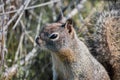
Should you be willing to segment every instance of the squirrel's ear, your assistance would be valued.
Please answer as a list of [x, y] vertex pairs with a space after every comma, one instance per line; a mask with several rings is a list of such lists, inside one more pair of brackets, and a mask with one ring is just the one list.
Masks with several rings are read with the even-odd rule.
[[72, 33], [73, 26], [73, 22], [72, 19], [68, 19], [65, 24], [65, 26], [70, 34], [71, 33]]

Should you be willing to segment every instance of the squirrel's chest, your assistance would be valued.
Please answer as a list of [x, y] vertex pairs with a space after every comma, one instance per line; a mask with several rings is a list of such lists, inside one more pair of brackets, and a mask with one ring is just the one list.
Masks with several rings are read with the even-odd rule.
[[[57, 79], [53, 79], [53, 80], [59, 80], [60, 79], [60, 80], [74, 80], [72, 79], [73, 78], [73, 72], [71, 70], [69, 66], [66, 66], [58, 58], [56, 58], [56, 56], [52, 55], [52, 63], [53, 63], [53, 78], [57, 78]], [[60, 78], [58, 79], [58, 78]]]

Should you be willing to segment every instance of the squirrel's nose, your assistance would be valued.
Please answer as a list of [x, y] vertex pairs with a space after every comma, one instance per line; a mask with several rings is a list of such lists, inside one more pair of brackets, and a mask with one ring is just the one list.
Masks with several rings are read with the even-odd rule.
[[38, 44], [39, 46], [39, 39], [41, 38], [37, 37], [36, 37], [35, 41], [37, 45]]

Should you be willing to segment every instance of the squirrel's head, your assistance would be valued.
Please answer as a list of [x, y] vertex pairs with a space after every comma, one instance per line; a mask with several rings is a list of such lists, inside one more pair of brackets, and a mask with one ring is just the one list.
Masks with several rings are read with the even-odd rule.
[[74, 38], [75, 32], [73, 26], [72, 21], [73, 20], [69, 19], [65, 22], [67, 23], [55, 23], [49, 24], [42, 28], [39, 35], [36, 39], [36, 43], [41, 47], [41, 45], [48, 49], [49, 50], [53, 52], [58, 52], [62, 49], [70, 47], [71, 42]]

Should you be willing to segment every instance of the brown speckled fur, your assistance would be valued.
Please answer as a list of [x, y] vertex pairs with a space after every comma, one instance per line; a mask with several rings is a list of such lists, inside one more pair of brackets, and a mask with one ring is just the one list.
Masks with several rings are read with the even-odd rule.
[[[101, 64], [103, 64], [109, 74], [109, 75], [111, 79], [112, 80], [120, 80], [120, 0], [116, 0], [116, 3], [115, 0], [111, 0], [109, 6], [106, 6], [107, 10], [105, 10], [101, 13], [100, 13], [99, 17], [96, 18], [97, 22], [94, 26], [93, 28], [94, 30], [94, 34], [92, 36], [95, 38], [92, 38], [93, 42], [92, 44], [88, 43], [90, 44], [91, 52]], [[105, 5], [108, 4], [108, 1], [106, 1]]]
[[[118, 14], [118, 12], [114, 11], [110, 12], [107, 12], [103, 13], [100, 17], [100, 18], [105, 20], [100, 21], [102, 20], [98, 21], [97, 25], [98, 24], [96, 27], [96, 33], [94, 35], [94, 42], [96, 43], [94, 49], [97, 54], [97, 56], [96, 56], [99, 61], [104, 64], [106, 69], [110, 67], [111, 65], [111, 69], [107, 71], [111, 74], [110, 75], [111, 79], [114, 80], [120, 80], [120, 50], [119, 52], [120, 45], [120, 41], [116, 44], [117, 39], [119, 39], [120, 36], [119, 33], [116, 32], [119, 31], [120, 33], [120, 16], [117, 16]], [[108, 15], [107, 17], [103, 17], [102, 15]], [[116, 16], [111, 15], [113, 14], [116, 15]], [[118, 35], [119, 37], [117, 37]]]

